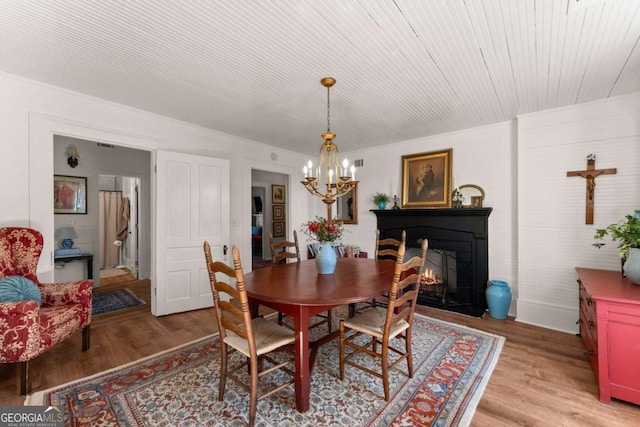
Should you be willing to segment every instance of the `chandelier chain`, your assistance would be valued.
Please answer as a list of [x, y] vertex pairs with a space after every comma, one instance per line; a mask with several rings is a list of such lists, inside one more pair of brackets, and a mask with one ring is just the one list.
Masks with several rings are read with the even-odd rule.
[[327, 87], [327, 132], [330, 133], [331, 133], [330, 124], [330, 87]]

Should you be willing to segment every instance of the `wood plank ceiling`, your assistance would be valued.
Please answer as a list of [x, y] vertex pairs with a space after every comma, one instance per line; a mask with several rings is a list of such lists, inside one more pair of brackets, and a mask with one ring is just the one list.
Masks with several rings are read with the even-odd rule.
[[303, 153], [315, 154], [321, 142], [320, 134], [326, 130], [326, 91], [318, 81], [327, 75], [338, 80], [331, 92], [331, 127], [342, 152], [509, 120], [520, 114], [640, 91], [640, 0], [207, 0], [113, 0], [3, 0], [0, 4], [0, 71], [33, 79], [238, 136]]

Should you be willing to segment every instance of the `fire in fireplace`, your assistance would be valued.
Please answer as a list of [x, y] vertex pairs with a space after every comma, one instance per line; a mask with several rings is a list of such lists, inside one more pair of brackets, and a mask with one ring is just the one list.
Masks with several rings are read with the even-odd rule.
[[[433, 305], [439, 307], [451, 309], [455, 307], [468, 305], [468, 301], [461, 295], [457, 292], [458, 278], [457, 267], [459, 263], [457, 262], [456, 251], [434, 248], [431, 247], [437, 242], [430, 242], [430, 247], [427, 253], [426, 264], [424, 270], [421, 274], [420, 287], [418, 302], [425, 305]], [[411, 248], [407, 250], [407, 259], [413, 256], [419, 256], [419, 251], [415, 248]]]

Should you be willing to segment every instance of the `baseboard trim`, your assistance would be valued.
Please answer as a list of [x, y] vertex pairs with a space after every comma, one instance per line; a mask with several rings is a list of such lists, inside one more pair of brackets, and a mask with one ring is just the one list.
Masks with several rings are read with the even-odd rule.
[[529, 324], [545, 328], [574, 334], [579, 332], [577, 322], [579, 315], [577, 307], [566, 307], [548, 304], [539, 301], [527, 300], [521, 298], [517, 300], [517, 314], [516, 321]]

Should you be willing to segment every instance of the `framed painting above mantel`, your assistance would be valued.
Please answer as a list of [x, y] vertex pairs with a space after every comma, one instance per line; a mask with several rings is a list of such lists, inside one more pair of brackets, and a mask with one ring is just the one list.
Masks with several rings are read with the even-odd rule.
[[440, 150], [442, 151], [426, 152], [402, 156], [402, 208], [447, 208], [451, 206], [451, 191], [452, 149]]

